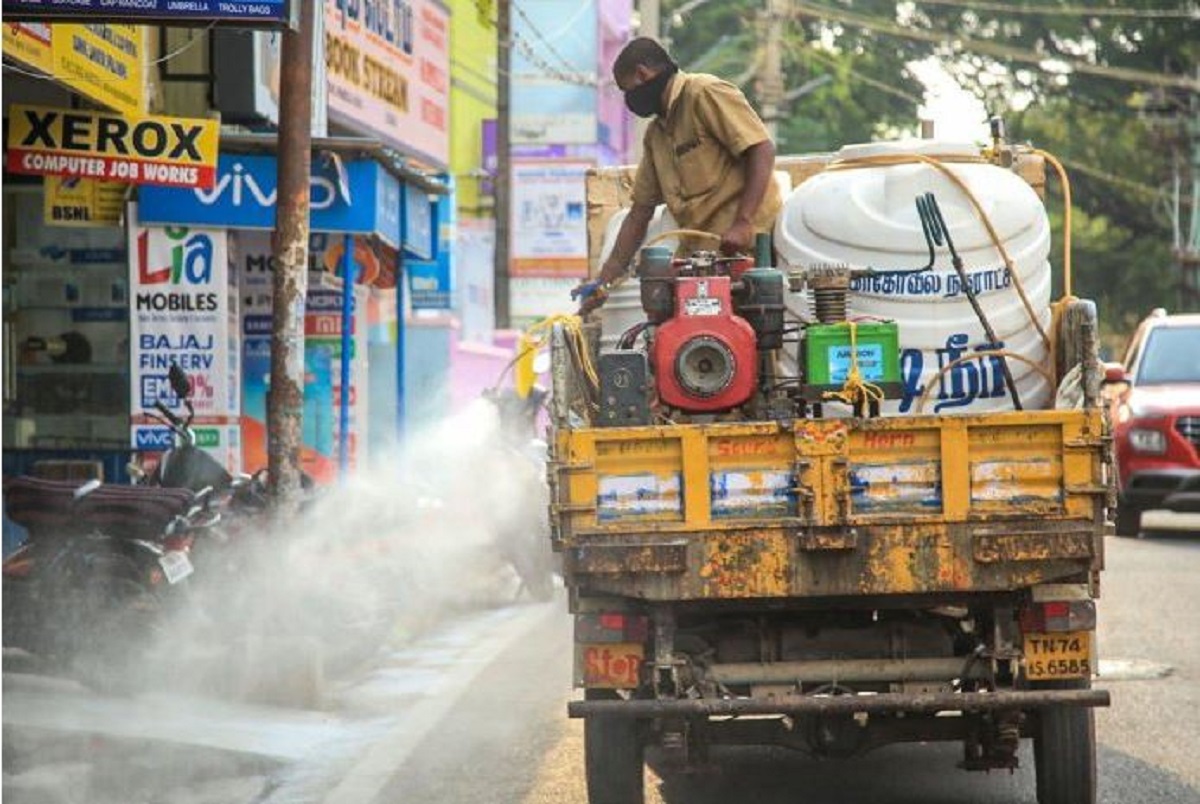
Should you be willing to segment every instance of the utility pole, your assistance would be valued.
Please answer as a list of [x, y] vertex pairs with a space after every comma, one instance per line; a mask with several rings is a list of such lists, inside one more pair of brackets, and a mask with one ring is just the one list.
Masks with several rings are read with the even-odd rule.
[[497, 0], [497, 135], [496, 139], [497, 159], [497, 170], [494, 182], [495, 246], [494, 269], [494, 302], [495, 324], [496, 328], [508, 328], [511, 321], [511, 307], [509, 273], [511, 258], [511, 243], [510, 230], [512, 195], [511, 144], [511, 52], [512, 40], [510, 0]]
[[300, 0], [299, 28], [282, 32], [280, 104], [278, 147], [278, 189], [274, 241], [273, 306], [270, 387], [267, 412], [268, 468], [275, 512], [285, 516], [296, 511], [301, 487], [300, 451], [302, 436], [304, 353], [304, 308], [307, 286], [309, 236], [313, 36], [316, 0]]
[[783, 26], [787, 18], [788, 0], [766, 0], [766, 8], [764, 13], [765, 35], [765, 46], [756, 91], [760, 103], [762, 118], [772, 140], [777, 141], [778, 123], [781, 113], [783, 98], [782, 48]]
[[[637, 35], [656, 39], [660, 39], [660, 27], [661, 11], [660, 0], [638, 0], [637, 7], [639, 22]], [[645, 118], [637, 117], [635, 124], [635, 130], [633, 148], [633, 160], [636, 164], [642, 159], [643, 142], [646, 130], [651, 121]]]

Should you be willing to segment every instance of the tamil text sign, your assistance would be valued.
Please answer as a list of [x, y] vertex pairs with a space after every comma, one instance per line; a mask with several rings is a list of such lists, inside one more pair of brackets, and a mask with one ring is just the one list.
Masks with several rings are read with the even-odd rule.
[[215, 120], [161, 117], [128, 118], [119, 114], [70, 110], [15, 104], [10, 108], [7, 165], [11, 172], [41, 175], [56, 175], [139, 184], [155, 184], [184, 187], [211, 187], [214, 181], [219, 127]]
[[353, 130], [364, 133], [442, 168], [449, 162], [449, 11], [436, 0], [325, 0], [325, 50], [330, 118]]

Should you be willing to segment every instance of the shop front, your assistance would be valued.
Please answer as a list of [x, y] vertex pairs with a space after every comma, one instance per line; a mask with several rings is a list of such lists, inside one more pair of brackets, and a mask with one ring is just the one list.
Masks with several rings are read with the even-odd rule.
[[[401, 182], [386, 164], [364, 155], [363, 148], [315, 142], [310, 184], [311, 217], [310, 266], [305, 304], [305, 382], [302, 465], [311, 476], [326, 482], [364, 463], [372, 452], [396, 441], [396, 425], [371, 416], [371, 406], [396, 399], [395, 380], [387, 389], [373, 378], [397, 376], [399, 362], [396, 289], [402, 226]], [[140, 194], [140, 226], [166, 232], [189, 228], [220, 233], [227, 240], [231, 303], [227, 312], [239, 366], [229, 368], [240, 395], [238, 463], [247, 472], [267, 465], [266, 425], [270, 367], [273, 260], [271, 234], [276, 214], [276, 155], [260, 147], [241, 152], [227, 149], [219, 157], [214, 187], [207, 191], [184, 191], [167, 188], [144, 188]]]

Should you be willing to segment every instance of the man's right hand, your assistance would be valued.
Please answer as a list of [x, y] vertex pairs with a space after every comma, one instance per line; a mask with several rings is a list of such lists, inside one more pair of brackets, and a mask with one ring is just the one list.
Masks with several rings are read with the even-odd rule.
[[571, 291], [571, 299], [579, 299], [580, 303], [579, 314], [583, 315], [598, 309], [607, 299], [609, 293], [603, 280], [597, 279], [582, 283]]

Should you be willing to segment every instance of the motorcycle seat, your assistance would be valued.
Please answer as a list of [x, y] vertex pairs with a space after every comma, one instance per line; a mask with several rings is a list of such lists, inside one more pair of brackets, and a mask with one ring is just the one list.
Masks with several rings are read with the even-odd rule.
[[195, 500], [194, 492], [184, 489], [114, 484], [103, 484], [83, 497], [74, 499], [80, 483], [22, 476], [4, 479], [4, 503], [9, 517], [28, 529], [31, 538], [99, 529], [110, 536], [149, 539], [160, 538], [171, 520], [187, 511]]

